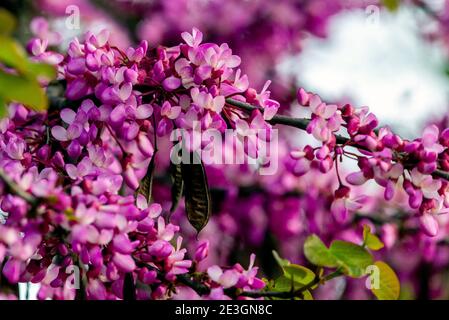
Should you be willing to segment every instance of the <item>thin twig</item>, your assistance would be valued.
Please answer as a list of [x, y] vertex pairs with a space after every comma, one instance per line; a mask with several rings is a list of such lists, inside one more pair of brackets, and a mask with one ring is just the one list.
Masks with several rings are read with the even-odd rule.
[[[189, 287], [194, 290], [197, 294], [201, 295], [205, 295], [210, 293], [210, 288], [207, 286], [201, 283], [194, 281], [190, 275], [188, 274], [178, 274], [180, 275], [176, 275], [176, 280], [180, 283], [184, 284], [185, 286]], [[166, 274], [164, 272], [153, 266], [142, 262], [135, 259], [136, 263], [140, 265], [144, 266], [151, 270], [156, 272], [157, 274], [157, 278], [162, 281], [166, 280], [165, 279]]]
[[30, 205], [35, 206], [38, 202], [37, 198], [36, 198], [27, 192], [20, 188], [20, 186], [15, 183], [3, 170], [4, 169], [0, 169], [0, 178], [4, 183], [7, 189], [12, 193], [18, 196], [30, 204]]
[[[272, 119], [268, 121], [271, 124], [275, 125], [279, 124], [297, 128], [302, 130], [306, 130], [308, 125], [311, 120], [304, 118], [296, 118], [280, 115], [275, 115]], [[228, 98], [226, 101], [227, 104], [244, 110], [248, 112], [252, 112], [255, 110], [260, 110], [260, 108], [237, 100]], [[355, 144], [350, 144], [351, 140], [349, 138], [339, 135], [335, 135], [337, 144], [344, 144], [348, 146], [367, 151], [373, 152], [362, 146]], [[449, 173], [438, 169], [432, 173], [432, 175], [449, 181]]]
[[259, 291], [261, 292], [251, 291], [243, 292], [239, 295], [243, 296], [255, 298], [267, 297], [278, 298], [289, 299], [297, 297], [302, 297], [304, 292], [313, 288], [330, 280], [343, 275], [343, 273], [339, 268], [337, 270], [331, 273], [326, 276], [321, 278], [317, 276], [308, 284], [294, 291], [285, 292], [281, 292]]

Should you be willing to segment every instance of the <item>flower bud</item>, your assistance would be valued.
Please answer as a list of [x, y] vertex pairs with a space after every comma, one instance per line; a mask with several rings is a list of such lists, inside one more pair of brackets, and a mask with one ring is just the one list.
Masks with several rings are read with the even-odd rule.
[[77, 140], [73, 140], [68, 147], [67, 150], [68, 155], [72, 158], [75, 159], [79, 157], [81, 153], [81, 147]]
[[52, 162], [55, 166], [60, 168], [64, 168], [65, 163], [63, 157], [62, 153], [60, 151], [56, 151], [52, 158]]
[[195, 252], [195, 261], [199, 262], [203, 260], [207, 257], [209, 249], [209, 241], [205, 240], [207, 241], [202, 241], [198, 246]]
[[45, 162], [49, 159], [50, 153], [50, 146], [46, 144], [40, 148], [39, 149], [37, 152], [37, 155], [38, 159], [44, 162]]

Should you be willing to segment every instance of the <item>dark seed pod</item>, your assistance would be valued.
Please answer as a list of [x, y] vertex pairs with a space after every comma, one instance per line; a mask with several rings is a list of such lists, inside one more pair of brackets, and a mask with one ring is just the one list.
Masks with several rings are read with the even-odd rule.
[[188, 164], [182, 163], [181, 168], [184, 185], [185, 199], [187, 216], [190, 223], [197, 231], [199, 233], [206, 225], [210, 217], [211, 211], [211, 198], [204, 166], [196, 153], [192, 153], [190, 157], [194, 160]]

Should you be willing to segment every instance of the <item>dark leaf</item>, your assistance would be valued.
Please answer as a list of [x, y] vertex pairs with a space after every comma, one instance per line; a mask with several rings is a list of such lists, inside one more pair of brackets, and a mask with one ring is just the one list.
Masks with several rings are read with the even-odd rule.
[[86, 291], [84, 281], [81, 281], [80, 288], [77, 290], [76, 291], [75, 300], [80, 301], [82, 301], [87, 300], [86, 293]]
[[123, 295], [123, 299], [126, 300], [136, 300], [136, 289], [133, 276], [132, 273], [127, 273], [125, 276], [124, 280]]
[[176, 209], [182, 196], [183, 192], [184, 183], [182, 175], [182, 168], [181, 164], [174, 165], [176, 164], [171, 163], [170, 167], [170, 171], [172, 182], [171, 195], [172, 201], [172, 205], [170, 211], [172, 214]]
[[136, 196], [139, 194], [143, 195], [149, 204], [151, 201], [152, 193], [153, 177], [155, 162], [156, 152], [154, 152], [154, 153], [148, 167], [146, 175], [144, 177], [140, 183], [140, 184], [136, 192]]
[[210, 217], [211, 211], [210, 191], [209, 190], [207, 179], [203, 164], [196, 153], [192, 153], [191, 156], [194, 159], [189, 164], [183, 163], [181, 164], [182, 170], [182, 175], [184, 183], [185, 200], [188, 219], [191, 225], [196, 229], [198, 233], [205, 227]]
[[80, 275], [81, 277], [79, 283], [80, 287], [76, 290], [75, 299], [75, 300], [80, 301], [88, 300], [87, 299], [86, 289], [87, 287], [87, 279], [86, 275], [84, 271], [84, 268], [80, 262], [78, 262], [78, 265], [80, 269]]

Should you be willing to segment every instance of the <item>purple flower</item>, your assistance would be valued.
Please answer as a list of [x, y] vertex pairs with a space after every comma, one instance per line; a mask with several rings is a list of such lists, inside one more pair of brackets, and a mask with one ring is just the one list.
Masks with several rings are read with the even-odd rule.
[[132, 257], [130, 256], [131, 255], [118, 253], [116, 252], [113, 257], [112, 260], [118, 269], [119, 270], [125, 273], [131, 272], [135, 270], [136, 266], [134, 261]]
[[188, 46], [195, 48], [198, 47], [201, 43], [203, 38], [203, 34], [196, 28], [193, 28], [191, 34], [187, 32], [183, 32], [181, 35], [181, 36]]
[[199, 243], [195, 252], [195, 261], [199, 262], [203, 260], [207, 257], [209, 249], [209, 241], [206, 240]]
[[207, 272], [210, 278], [215, 282], [223, 287], [224, 289], [232, 287], [236, 285], [239, 280], [240, 275], [237, 271], [232, 269], [224, 271], [219, 267], [219, 266], [215, 265], [208, 268]]

